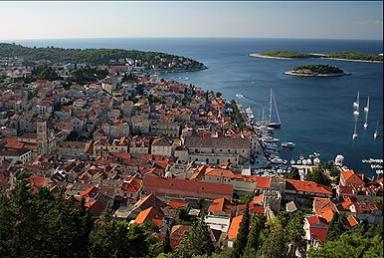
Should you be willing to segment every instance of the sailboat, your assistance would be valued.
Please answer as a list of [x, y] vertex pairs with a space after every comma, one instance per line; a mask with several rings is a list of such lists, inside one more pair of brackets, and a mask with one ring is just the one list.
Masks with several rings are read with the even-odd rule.
[[373, 136], [375, 140], [376, 139], [379, 137], [379, 130], [378, 132], [379, 126], [379, 121], [377, 121], [377, 124], [376, 129]]
[[364, 108], [365, 116], [365, 121], [364, 125], [363, 125], [366, 130], [368, 126], [368, 121], [369, 105], [369, 97], [368, 95], [367, 104]]
[[358, 91], [356, 100], [357, 101], [353, 102], [353, 105], [354, 109], [359, 109], [359, 91]]
[[[268, 126], [274, 128], [280, 128], [281, 126], [281, 122], [277, 106], [276, 100], [274, 94], [272, 87], [270, 91], [269, 109], [269, 113]], [[277, 118], [277, 122], [272, 122], [272, 117], [273, 107], [275, 110]]]
[[352, 137], [353, 141], [354, 140], [356, 139], [358, 135], [357, 134], [357, 129], [356, 131], [357, 127], [357, 119], [355, 119], [354, 131]]

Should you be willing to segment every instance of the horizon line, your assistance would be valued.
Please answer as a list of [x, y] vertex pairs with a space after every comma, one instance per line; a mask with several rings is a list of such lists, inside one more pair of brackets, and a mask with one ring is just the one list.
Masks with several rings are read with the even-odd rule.
[[268, 37], [246, 36], [113, 36], [107, 37], [79, 37], [57, 38], [30, 38], [8, 39], [0, 39], [0, 42], [8, 41], [6, 42], [15, 41], [39, 41], [48, 40], [46, 41], [53, 40], [92, 40], [107, 39], [105, 40], [112, 39], [275, 39], [298, 40], [345, 40], [368, 41], [383, 41], [383, 38], [379, 39], [359, 38], [323, 38], [311, 37], [307, 38], [303, 37]]

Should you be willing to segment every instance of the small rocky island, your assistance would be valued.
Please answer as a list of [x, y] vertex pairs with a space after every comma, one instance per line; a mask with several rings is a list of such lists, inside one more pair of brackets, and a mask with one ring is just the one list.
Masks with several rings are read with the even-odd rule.
[[307, 65], [302, 65], [294, 67], [292, 70], [284, 72], [287, 75], [295, 76], [310, 77], [330, 77], [339, 76], [350, 75], [346, 73], [341, 69], [335, 66], [319, 64], [309, 64]]

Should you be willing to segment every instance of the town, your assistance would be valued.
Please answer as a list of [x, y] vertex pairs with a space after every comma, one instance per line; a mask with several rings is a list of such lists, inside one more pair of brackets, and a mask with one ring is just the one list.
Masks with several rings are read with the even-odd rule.
[[[34, 195], [45, 188], [55, 195], [63, 194], [65, 200], [84, 206], [94, 218], [110, 217], [114, 221], [123, 221], [129, 224], [142, 225], [148, 233], [161, 241], [168, 239], [170, 246], [169, 252], [177, 251], [196, 221], [202, 220], [206, 225], [215, 249], [229, 252], [247, 244], [239, 240], [246, 217], [256, 217], [267, 223], [286, 216], [289, 222], [300, 216], [298, 221], [302, 233], [299, 238], [290, 242], [285, 251], [295, 257], [306, 257], [308, 252], [321, 247], [334, 233], [335, 226], [352, 232], [363, 226], [382, 224], [383, 192], [383, 177], [366, 177], [363, 172], [350, 169], [340, 158], [332, 162], [321, 162], [317, 159], [298, 164], [288, 164], [290, 169], [282, 174], [270, 163], [264, 140], [267, 126], [252, 127], [235, 101], [228, 102], [220, 92], [207, 91], [199, 86], [164, 79], [152, 69], [142, 69], [140, 60], [124, 58], [97, 65], [81, 63], [50, 62], [46, 60], [27, 61], [17, 56], [0, 58], [0, 191], [6, 196], [14, 192], [22, 174]], [[164, 63], [164, 69], [171, 67], [177, 63]], [[264, 257], [275, 257], [264, 252]]]

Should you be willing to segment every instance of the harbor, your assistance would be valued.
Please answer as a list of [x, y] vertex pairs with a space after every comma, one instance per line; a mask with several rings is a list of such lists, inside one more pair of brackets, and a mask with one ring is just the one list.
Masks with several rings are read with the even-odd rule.
[[274, 135], [275, 130], [279, 130], [282, 126], [275, 95], [273, 89], [271, 89], [269, 101], [268, 114], [265, 114], [265, 107], [258, 103], [254, 104], [260, 107], [261, 112], [260, 116], [255, 116], [252, 109], [249, 105], [245, 105], [250, 101], [255, 102], [253, 99], [246, 97], [241, 94], [235, 94], [239, 101], [238, 106], [243, 118], [247, 125], [255, 131], [255, 148], [253, 152], [254, 163], [251, 168], [252, 174], [265, 176], [284, 175], [292, 172], [294, 168], [298, 169], [301, 176], [304, 177], [307, 172], [309, 167], [320, 165], [320, 153], [315, 153], [311, 154], [307, 157], [300, 155], [297, 159], [293, 158], [290, 160], [282, 158], [280, 153], [283, 151], [289, 152], [296, 147], [295, 143], [290, 141], [286, 142], [282, 142], [277, 138]]

